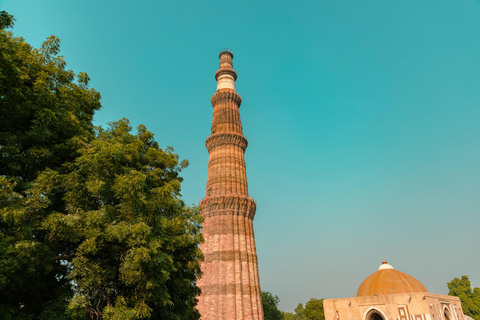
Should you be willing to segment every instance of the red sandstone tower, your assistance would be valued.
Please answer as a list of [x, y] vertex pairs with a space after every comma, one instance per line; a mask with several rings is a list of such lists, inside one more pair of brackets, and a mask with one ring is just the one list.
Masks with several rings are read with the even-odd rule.
[[206, 141], [209, 157], [206, 196], [200, 203], [204, 220], [202, 231], [205, 241], [200, 247], [205, 257], [201, 266], [203, 275], [198, 284], [202, 291], [198, 305], [203, 320], [264, 320], [263, 314], [253, 227], [253, 221], [256, 209], [256, 202], [248, 196], [248, 191], [244, 153], [247, 146], [247, 139], [243, 136], [239, 110], [242, 98], [235, 92], [235, 81], [237, 77], [232, 64], [233, 54], [226, 50], [220, 53], [220, 69], [214, 74], [217, 81], [217, 92], [212, 96], [213, 114], [211, 134]]

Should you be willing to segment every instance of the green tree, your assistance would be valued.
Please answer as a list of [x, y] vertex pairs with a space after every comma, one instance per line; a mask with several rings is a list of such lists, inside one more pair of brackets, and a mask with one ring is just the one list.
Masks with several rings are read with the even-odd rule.
[[312, 298], [306, 303], [304, 312], [306, 319], [311, 320], [325, 320], [323, 304], [323, 299], [316, 299]]
[[43, 226], [50, 241], [60, 240], [59, 244], [70, 243], [73, 250], [64, 253], [71, 259], [72, 272], [68, 276], [75, 284], [75, 295], [69, 306], [76, 311], [86, 310], [91, 319], [101, 315], [106, 319], [116, 319], [122, 316], [131, 319], [153, 318], [158, 319], [196, 319], [199, 315], [194, 309], [199, 290], [195, 283], [199, 270], [199, 261], [202, 257], [198, 244], [201, 240], [200, 228], [201, 218], [198, 209], [186, 206], [180, 198], [180, 170], [187, 165], [187, 161], [179, 162], [171, 147], [164, 151], [160, 149], [152, 134], [140, 125], [137, 134], [132, 134], [128, 119], [111, 124], [108, 130], [100, 130], [96, 138], [80, 150], [81, 155], [68, 166], [69, 173], [61, 175], [49, 170], [45, 172], [47, 184], [44, 188], [63, 188], [66, 211], [50, 213]]
[[297, 319], [295, 314], [288, 312], [282, 312], [284, 320], [295, 320]]
[[283, 315], [286, 320], [304, 320], [308, 319], [305, 316], [305, 310], [302, 303], [299, 303], [295, 309], [295, 313], [284, 312]]
[[476, 287], [472, 290], [470, 281], [468, 276], [462, 276], [462, 279], [454, 278], [451, 282], [447, 283], [449, 290], [448, 295], [456, 296], [460, 298], [462, 305], [463, 312], [476, 320], [480, 320], [480, 288]]
[[295, 313], [283, 312], [284, 319], [287, 320], [305, 320], [307, 319], [304, 314], [304, 308], [302, 303], [299, 303], [295, 309]]
[[0, 14], [0, 286], [0, 312], [5, 318], [22, 319], [55, 313], [58, 308], [64, 308], [71, 293], [69, 281], [66, 277], [68, 266], [58, 258], [64, 248], [53, 247], [46, 238], [46, 233], [41, 227], [45, 216], [35, 214], [38, 207], [47, 206], [52, 210], [60, 210], [63, 205], [62, 194], [46, 199], [38, 188], [32, 188], [40, 172], [48, 168], [62, 172], [64, 163], [71, 161], [78, 155], [77, 150], [94, 138], [93, 113], [100, 108], [100, 94], [88, 86], [88, 77], [84, 72], [77, 75], [66, 67], [65, 58], [58, 56], [60, 40], [53, 36], [49, 37], [39, 49], [34, 49], [20, 37], [14, 37], [10, 29], [13, 25], [13, 17], [2, 10]]
[[95, 131], [92, 122], [94, 112], [100, 108], [100, 95], [88, 86], [88, 76], [83, 73], [77, 75], [67, 69], [63, 57], [58, 56], [60, 40], [52, 35], [38, 50], [6, 30], [14, 23], [11, 16], [1, 11], [0, 18], [0, 144], [0, 313], [4, 319], [188, 319], [199, 319], [195, 306], [199, 290], [196, 284], [201, 256], [198, 245], [202, 238], [200, 232], [201, 217], [197, 208], [186, 206], [181, 199], [179, 173], [188, 163], [180, 161], [171, 148], [161, 149], [151, 133], [141, 126], [134, 135], [127, 119], [112, 123], [106, 131], [100, 128]]
[[[54, 36], [50, 36], [42, 45], [40, 49], [33, 48], [20, 37], [14, 37], [12, 31], [5, 31], [6, 26], [0, 33], [0, 175], [13, 178], [16, 184], [15, 190], [22, 191], [28, 188], [29, 184], [36, 178], [38, 173], [46, 168], [61, 168], [62, 164], [75, 158], [80, 147], [93, 138], [93, 128], [92, 121], [94, 112], [100, 108], [100, 94], [93, 89], [88, 88], [89, 76], [84, 73], [75, 74], [72, 70], [66, 69], [65, 57], [59, 56], [60, 40]], [[6, 13], [2, 13], [3, 25], [11, 21]]]
[[13, 27], [14, 21], [13, 16], [4, 11], [0, 11], [0, 30], [8, 29], [9, 28]]
[[305, 320], [307, 319], [305, 315], [305, 310], [302, 303], [299, 303], [295, 309], [294, 311], [295, 311], [296, 320]]
[[267, 320], [280, 320], [284, 319], [283, 314], [278, 308], [278, 304], [280, 300], [278, 296], [273, 296], [270, 292], [262, 291], [262, 302], [264, 315], [264, 319]]
[[[73, 286], [73, 298], [66, 296], [61, 300], [69, 306], [68, 312], [59, 308], [48, 313], [53, 314], [60, 312], [74, 318], [109, 319], [198, 319], [200, 314], [194, 309], [200, 290], [194, 283], [200, 271], [199, 262], [202, 257], [198, 245], [202, 238], [200, 232], [201, 217], [197, 208], [187, 207], [180, 198], [180, 170], [187, 165], [186, 161], [180, 162], [170, 148], [164, 151], [160, 149], [152, 134], [140, 125], [137, 133], [132, 135], [128, 119], [110, 125], [108, 130], [99, 130], [96, 138], [79, 150], [80, 154], [73, 162], [65, 164], [65, 174], [49, 169], [42, 171], [32, 184], [25, 201], [20, 201], [19, 211], [39, 219], [39, 229], [43, 234], [44, 242], [30, 240], [22, 245], [27, 253], [40, 245], [48, 258], [52, 250], [58, 254], [52, 259], [60, 261], [66, 272], [56, 274], [64, 280], [64, 286]], [[11, 190], [2, 194], [4, 200], [12, 207], [17, 198], [22, 200], [19, 194]], [[53, 201], [59, 197], [64, 200], [63, 208], [52, 207]], [[7, 210], [7, 219], [12, 211]]]

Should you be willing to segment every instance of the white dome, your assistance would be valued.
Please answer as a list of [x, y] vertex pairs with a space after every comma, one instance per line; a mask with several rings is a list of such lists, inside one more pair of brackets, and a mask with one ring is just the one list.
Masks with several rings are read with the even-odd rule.
[[393, 266], [392, 266], [386, 263], [388, 262], [384, 261], [383, 260], [382, 265], [381, 264], [378, 268], [378, 270], [393, 269], [394, 269]]

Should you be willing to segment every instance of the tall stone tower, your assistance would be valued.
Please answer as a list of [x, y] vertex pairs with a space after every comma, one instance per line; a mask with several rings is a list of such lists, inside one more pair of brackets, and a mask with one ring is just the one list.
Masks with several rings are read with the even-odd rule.
[[205, 257], [201, 267], [203, 275], [198, 284], [202, 291], [198, 305], [203, 320], [264, 320], [263, 316], [256, 250], [253, 227], [253, 221], [256, 209], [256, 202], [248, 196], [248, 191], [244, 153], [247, 146], [247, 139], [243, 136], [239, 110], [242, 98], [235, 92], [235, 81], [237, 77], [232, 64], [233, 54], [226, 50], [220, 53], [220, 68], [215, 74], [217, 89], [211, 100], [214, 109], [211, 134], [206, 141], [209, 157], [206, 196], [200, 203], [204, 220], [202, 231], [205, 241], [200, 247]]

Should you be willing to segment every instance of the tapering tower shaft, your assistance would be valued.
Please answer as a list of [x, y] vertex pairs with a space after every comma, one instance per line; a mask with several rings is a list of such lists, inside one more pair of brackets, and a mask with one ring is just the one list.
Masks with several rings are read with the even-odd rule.
[[217, 90], [211, 100], [214, 109], [211, 134], [206, 141], [209, 157], [206, 196], [200, 203], [204, 220], [202, 232], [206, 241], [200, 246], [205, 258], [201, 266], [203, 275], [198, 284], [202, 291], [198, 305], [203, 320], [263, 320], [263, 316], [256, 250], [253, 228], [253, 220], [256, 209], [256, 202], [248, 196], [248, 189], [244, 153], [248, 143], [243, 134], [239, 111], [241, 97], [235, 92], [235, 81], [237, 77], [232, 65], [233, 53], [224, 50], [220, 55], [220, 69], [216, 72]]

